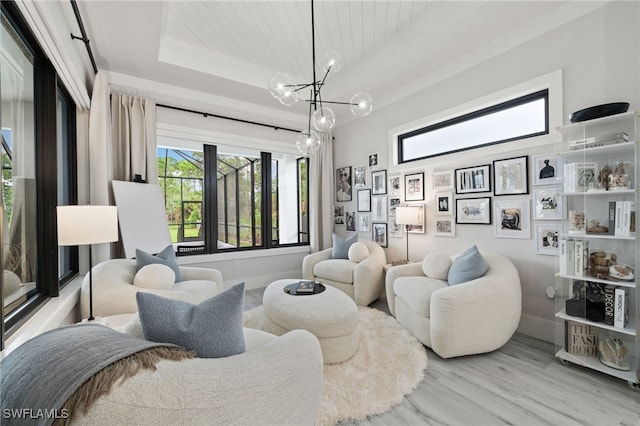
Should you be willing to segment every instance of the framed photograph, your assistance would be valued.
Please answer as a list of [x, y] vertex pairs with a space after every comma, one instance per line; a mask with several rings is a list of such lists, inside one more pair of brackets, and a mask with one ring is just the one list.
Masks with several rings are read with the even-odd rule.
[[362, 165], [364, 166], [360, 166], [354, 167], [354, 188], [357, 189], [361, 189], [366, 188], [366, 166]]
[[382, 247], [388, 247], [387, 232], [387, 223], [372, 223], [372, 239]]
[[359, 215], [358, 216], [358, 231], [361, 232], [370, 232], [370, 215], [368, 214], [361, 214]]
[[393, 175], [390, 175], [388, 179], [388, 195], [400, 197], [402, 195], [401, 186], [401, 175], [397, 174]]
[[372, 194], [374, 195], [387, 194], [387, 171], [385, 170], [372, 171]]
[[493, 161], [494, 181], [494, 196], [505, 195], [528, 194], [528, 156], [522, 156], [506, 159]]
[[562, 183], [563, 179], [563, 162], [561, 157], [553, 154], [536, 155], [532, 157], [532, 167], [533, 185], [535, 186], [551, 184]]
[[484, 224], [488, 225], [491, 224], [491, 197], [484, 197], [480, 198], [456, 199], [456, 224]]
[[491, 192], [490, 169], [490, 165], [484, 165], [458, 169], [455, 170], [455, 174], [456, 194], [462, 194], [488, 192]]
[[419, 173], [408, 174], [404, 176], [405, 196], [405, 202], [414, 201], [424, 201], [424, 172], [417, 172]]
[[346, 231], [356, 231], [356, 212], [346, 212]]
[[368, 167], [371, 168], [376, 168], [378, 165], [378, 153], [372, 153], [368, 155]]
[[345, 224], [344, 215], [344, 206], [335, 206], [334, 209], [334, 224], [337, 225], [343, 225]]
[[339, 202], [352, 200], [351, 172], [351, 166], [336, 169], [336, 200]]
[[509, 199], [504, 201], [494, 201], [494, 209], [495, 222], [494, 233], [497, 238], [506, 238], [531, 239], [530, 222], [530, 203], [528, 199], [518, 200]]
[[409, 225], [405, 228], [407, 233], [425, 233], [425, 203], [419, 204], [407, 204], [413, 207], [418, 207], [418, 219], [421, 224], [415, 225]]
[[452, 170], [448, 171], [434, 172], [433, 175], [433, 189], [438, 190], [442, 190], [453, 189], [454, 181], [454, 175]]
[[387, 221], [387, 197], [383, 195], [379, 196], [373, 196], [371, 204], [372, 220], [375, 221]]
[[388, 219], [388, 234], [389, 238], [402, 238], [402, 226], [396, 223], [396, 208], [400, 205], [401, 199], [398, 197], [389, 197], [388, 202], [389, 200]]
[[437, 236], [451, 237], [455, 237], [455, 220], [453, 216], [448, 217], [436, 217], [434, 223], [434, 235]]
[[371, 189], [365, 189], [363, 190], [357, 190], [357, 212], [371, 212]]
[[559, 224], [535, 224], [536, 253], [542, 255], [546, 255], [559, 256], [559, 235], [560, 235], [562, 226]]
[[557, 191], [549, 189], [545, 189], [543, 190], [535, 190], [533, 199], [534, 205], [534, 219], [539, 220], [562, 220], [566, 218], [565, 209], [563, 199], [558, 193]]
[[449, 191], [447, 192], [436, 192], [435, 197], [435, 205], [436, 215], [445, 216], [453, 216], [453, 192]]
[[575, 171], [576, 172], [574, 177], [576, 184], [576, 192], [583, 192], [592, 191], [597, 189], [597, 183], [596, 178], [598, 171], [598, 167], [597, 163], [593, 162], [582, 162], [576, 164]]

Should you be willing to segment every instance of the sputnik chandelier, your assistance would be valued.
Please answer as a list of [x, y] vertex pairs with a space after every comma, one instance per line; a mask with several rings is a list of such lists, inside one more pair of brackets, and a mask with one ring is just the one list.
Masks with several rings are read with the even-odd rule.
[[316, 77], [315, 25], [314, 20], [314, 0], [311, 1], [312, 64], [313, 72], [313, 81], [309, 83], [292, 83], [290, 75], [280, 72], [275, 73], [270, 81], [268, 86], [270, 93], [284, 105], [289, 106], [293, 105], [300, 100], [299, 92], [309, 88], [310, 98], [305, 100], [309, 103], [309, 112], [307, 129], [300, 132], [296, 144], [299, 151], [306, 155], [318, 150], [321, 142], [317, 131], [323, 132], [332, 129], [335, 124], [335, 115], [332, 109], [324, 104], [348, 105], [353, 115], [357, 117], [367, 116], [372, 110], [373, 106], [372, 98], [368, 93], [359, 92], [352, 96], [349, 102], [322, 100], [321, 90], [329, 74], [339, 72], [342, 66], [340, 55], [333, 51], [325, 53], [323, 67], [324, 75], [320, 81]]

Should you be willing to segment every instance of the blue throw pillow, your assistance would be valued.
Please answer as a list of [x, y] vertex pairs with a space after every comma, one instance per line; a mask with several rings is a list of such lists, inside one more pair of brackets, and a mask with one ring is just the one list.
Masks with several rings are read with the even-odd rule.
[[448, 273], [448, 284], [453, 285], [467, 282], [480, 277], [485, 274], [489, 267], [487, 263], [483, 258], [479, 252], [476, 245], [474, 245], [462, 253], [453, 262]]
[[339, 236], [334, 233], [332, 236], [333, 242], [333, 248], [331, 256], [332, 259], [348, 259], [348, 252], [351, 245], [357, 242], [358, 234], [356, 233], [349, 237], [344, 240]]
[[162, 264], [171, 268], [175, 274], [175, 282], [179, 282], [182, 281], [181, 272], [176, 260], [175, 252], [172, 245], [169, 245], [159, 253], [155, 255], [151, 254], [139, 249], [136, 249], [136, 270], [138, 271], [145, 266], [152, 264]]
[[240, 283], [217, 295], [204, 301], [197, 305], [182, 301], [158, 296], [150, 293], [140, 292], [136, 294], [140, 320], [145, 339], [150, 341], [176, 344], [190, 351], [195, 351], [199, 358], [217, 358], [230, 356], [245, 352], [246, 348], [244, 339], [242, 318], [244, 294], [244, 283]]

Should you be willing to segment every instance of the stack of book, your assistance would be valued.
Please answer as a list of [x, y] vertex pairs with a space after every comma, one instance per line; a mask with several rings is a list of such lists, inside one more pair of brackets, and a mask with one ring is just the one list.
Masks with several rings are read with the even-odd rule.
[[561, 238], [559, 242], [559, 250], [560, 254], [559, 263], [559, 271], [561, 275], [569, 276], [584, 277], [589, 265], [588, 259], [589, 257], [589, 241], [585, 240], [569, 238]]
[[630, 236], [635, 235], [636, 229], [636, 207], [634, 201], [611, 201], [609, 204], [608, 218], [609, 222], [608, 231], [609, 235], [624, 236]]
[[583, 192], [597, 189], [596, 188], [597, 163], [593, 162], [573, 162], [563, 164], [564, 182], [564, 193], [570, 193]]
[[612, 285], [606, 285], [604, 289], [605, 291], [605, 302], [604, 323], [619, 328], [623, 328], [629, 324], [629, 295], [630, 291], [628, 287], [623, 287]]
[[572, 321], [565, 321], [565, 349], [567, 353], [579, 356], [589, 356], [594, 357], [598, 356], [599, 351], [598, 346], [598, 341], [597, 330], [595, 326]]
[[572, 150], [586, 149], [591, 148], [627, 142], [629, 139], [628, 134], [625, 132], [611, 134], [591, 137], [574, 140], [569, 141], [569, 149]]

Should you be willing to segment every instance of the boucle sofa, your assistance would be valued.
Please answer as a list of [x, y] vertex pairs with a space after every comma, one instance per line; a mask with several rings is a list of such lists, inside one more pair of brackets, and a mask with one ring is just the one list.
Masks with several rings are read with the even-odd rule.
[[[86, 414], [74, 420], [73, 424], [84, 425], [124, 424], [135, 425], [159, 425], [163, 424], [196, 425], [314, 425], [318, 411], [323, 377], [323, 362], [319, 343], [316, 337], [304, 330], [295, 330], [278, 337], [259, 330], [244, 328], [246, 353], [222, 358], [197, 358], [180, 361], [160, 361], [156, 364], [157, 370], [141, 370], [134, 376], [114, 385], [110, 393], [99, 398]], [[142, 337], [142, 330], [137, 316], [125, 326], [113, 328], [133, 336]]]
[[[170, 289], [150, 288], [151, 284], [145, 287], [134, 285], [134, 279], [137, 272], [135, 259], [112, 259], [100, 263], [93, 267], [93, 316], [107, 316], [131, 313], [136, 313], [138, 309], [135, 294], [139, 291], [147, 292], [165, 297], [184, 301], [196, 304], [217, 294], [223, 290], [223, 280], [220, 271], [213, 269], [179, 266], [183, 281], [175, 283]], [[89, 274], [86, 274], [82, 285], [80, 305], [82, 317], [86, 318], [89, 314]]]
[[423, 343], [443, 358], [482, 353], [496, 350], [506, 343], [517, 329], [521, 313], [521, 289], [518, 271], [509, 259], [501, 255], [486, 252], [481, 255], [490, 267], [483, 276], [464, 283], [449, 286], [446, 280], [426, 276], [422, 263], [415, 263], [393, 267], [388, 270], [386, 276], [386, 295], [390, 312]]
[[318, 281], [326, 285], [332, 286], [341, 290], [354, 300], [358, 306], [367, 306], [379, 298], [384, 290], [384, 266], [386, 262], [386, 254], [379, 244], [370, 240], [359, 240], [358, 243], [363, 243], [368, 251], [365, 258], [341, 259], [331, 259], [332, 247], [303, 257], [302, 279]]

